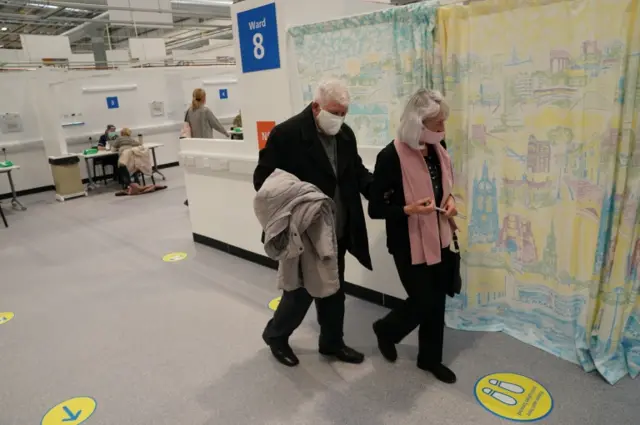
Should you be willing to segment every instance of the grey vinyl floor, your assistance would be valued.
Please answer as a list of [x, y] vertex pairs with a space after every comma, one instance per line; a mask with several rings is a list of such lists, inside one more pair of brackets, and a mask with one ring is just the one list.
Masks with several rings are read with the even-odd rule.
[[[317, 330], [313, 311], [291, 341], [301, 358], [300, 367], [289, 370], [275, 363], [260, 338], [261, 330], [271, 314], [266, 304], [276, 295], [273, 272], [192, 242], [181, 170], [167, 170], [169, 190], [134, 198], [117, 198], [107, 192], [61, 204], [54, 202], [52, 193], [23, 197], [28, 212], [8, 211], [9, 229], [0, 228], [0, 311], [15, 312], [15, 318], [0, 327], [0, 425], [39, 424], [44, 414], [58, 403], [76, 396], [93, 396], [99, 407], [86, 423], [94, 425], [193, 425], [360, 424], [364, 425], [419, 424], [499, 424], [508, 422], [485, 411], [476, 401], [472, 390], [477, 379], [491, 372], [510, 371], [528, 375], [544, 385], [554, 397], [554, 411], [540, 423], [567, 425], [609, 424], [628, 425], [640, 423], [640, 380], [625, 379], [614, 387], [571, 364], [501, 334], [446, 331], [446, 361], [460, 378], [453, 387], [442, 384], [415, 368], [416, 338], [412, 334], [400, 348], [401, 361], [391, 366], [378, 355], [370, 325], [385, 309], [350, 297], [347, 301], [346, 341], [369, 355], [365, 364], [358, 366], [329, 363], [315, 353]], [[165, 264], [161, 256], [174, 250], [189, 253], [186, 261]]]

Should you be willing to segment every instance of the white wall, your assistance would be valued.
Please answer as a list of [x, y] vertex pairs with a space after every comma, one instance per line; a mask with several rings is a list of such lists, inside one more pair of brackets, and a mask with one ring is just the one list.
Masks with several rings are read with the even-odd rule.
[[[90, 146], [89, 136], [95, 142], [107, 124], [131, 127], [135, 134], [142, 133], [145, 137], [145, 142], [162, 143], [166, 146], [157, 150], [158, 162], [164, 164], [178, 161], [179, 142], [178, 138], [186, 107], [191, 99], [191, 93], [194, 88], [210, 85], [216, 81], [232, 81], [236, 79], [234, 66], [217, 66], [209, 67], [153, 68], [110, 71], [69, 71], [48, 69], [26, 72], [0, 73], [0, 90], [3, 98], [0, 104], [0, 113], [19, 113], [23, 119], [24, 132], [18, 133], [0, 134], [0, 148], [7, 148], [7, 157], [23, 168], [13, 174], [17, 190], [25, 190], [53, 184], [47, 158], [50, 151], [43, 142], [42, 128], [53, 128], [43, 126], [43, 112], [37, 107], [45, 98], [56, 114], [57, 126], [53, 129], [60, 130], [62, 124], [77, 121], [84, 121], [86, 125], [66, 127], [61, 132], [68, 152], [80, 152]], [[149, 105], [153, 100], [165, 102], [165, 115], [160, 117], [151, 116]], [[217, 116], [228, 128], [237, 111], [233, 109]], [[121, 108], [109, 110], [106, 105], [106, 96], [118, 96]], [[7, 178], [0, 176], [0, 194], [8, 192]], [[44, 82], [50, 87], [50, 93], [45, 93]], [[212, 108], [216, 113], [215, 99], [211, 100]], [[121, 90], [135, 85], [135, 90]]]
[[165, 41], [163, 38], [129, 38], [129, 49], [131, 58], [140, 60], [141, 61], [163, 59], [167, 56]]
[[128, 50], [126, 49], [115, 49], [113, 50], [107, 50], [106, 55], [107, 53], [107, 60], [110, 62], [129, 62], [130, 60], [130, 55]]
[[[181, 161], [186, 171], [186, 185], [193, 232], [263, 255], [265, 251], [260, 241], [261, 229], [253, 211], [253, 199], [255, 195], [252, 182], [252, 174], [257, 162], [258, 151], [255, 124], [257, 120], [270, 120], [281, 122], [300, 110], [301, 105], [293, 107], [292, 101], [294, 85], [289, 82], [296, 73], [295, 62], [288, 45], [286, 31], [288, 27], [341, 17], [346, 14], [361, 13], [384, 8], [384, 5], [348, 0], [330, 0], [319, 2], [308, 0], [276, 0], [281, 62], [281, 69], [242, 74], [239, 47], [236, 42], [236, 55], [239, 71], [238, 76], [245, 141], [209, 141], [193, 139], [181, 140]], [[360, 266], [352, 256], [347, 257], [346, 279], [355, 284], [397, 297], [404, 297], [392, 260], [386, 249], [386, 238], [383, 221], [368, 221], [369, 238], [375, 273], [370, 272]], [[235, 13], [273, 2], [269, 0], [247, 0], [232, 6], [234, 20], [234, 39], [238, 40]], [[374, 156], [364, 161], [372, 169]], [[224, 208], [220, 208], [220, 199], [224, 199]]]
[[32, 35], [20, 34], [21, 43], [25, 58], [28, 62], [38, 62], [45, 58], [71, 58], [72, 53], [70, 46], [69, 38], [65, 36], [54, 36]]
[[196, 49], [187, 50], [177, 49], [172, 49], [172, 56], [174, 60], [192, 61], [205, 60], [214, 60], [219, 56], [235, 57], [235, 45], [233, 41], [229, 40], [209, 40], [210, 44], [207, 46]]
[[70, 57], [69, 61], [73, 63], [73, 62], [87, 64], [93, 64], [94, 62], [94, 57], [93, 53], [72, 53], [71, 57]]
[[[146, 26], [145, 23], [158, 23], [173, 24], [172, 13], [145, 12], [121, 10], [117, 10], [109, 9], [109, 19], [113, 21], [126, 21], [139, 26]], [[132, 7], [130, 8], [148, 9], [155, 8], [165, 10], [171, 10], [171, 5], [170, 0], [155, 0], [151, 2], [148, 0], [107, 0], [107, 5], [120, 8]], [[152, 27], [154, 25], [147, 25]]]
[[0, 63], [7, 63], [12, 64], [24, 61], [24, 52], [20, 49], [0, 49]]

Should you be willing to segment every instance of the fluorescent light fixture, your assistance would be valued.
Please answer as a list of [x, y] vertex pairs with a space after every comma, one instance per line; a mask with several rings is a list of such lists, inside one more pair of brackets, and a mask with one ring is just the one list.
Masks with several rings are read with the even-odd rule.
[[54, 5], [41, 3], [27, 3], [26, 6], [42, 8], [53, 9], [58, 9], [59, 7]]
[[3, 31], [7, 31], [7, 27], [2, 27], [0, 30]]
[[127, 84], [123, 85], [112, 86], [98, 87], [86, 87], [82, 88], [82, 93], [98, 93], [107, 92], [124, 91], [128, 91], [137, 90], [137, 84]]
[[238, 80], [234, 78], [219, 78], [221, 79], [211, 80], [203, 80], [202, 84], [206, 86], [216, 85], [235, 84], [239, 81]]
[[171, 3], [178, 4], [202, 5], [216, 5], [229, 6], [233, 4], [233, 0], [171, 0]]

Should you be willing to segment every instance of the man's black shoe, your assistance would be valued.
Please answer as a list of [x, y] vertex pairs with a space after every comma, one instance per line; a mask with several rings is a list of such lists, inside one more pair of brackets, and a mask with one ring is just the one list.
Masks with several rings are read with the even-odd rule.
[[448, 384], [452, 384], [457, 381], [456, 374], [448, 368], [442, 364], [428, 365], [422, 365], [418, 362], [418, 368], [431, 373], [440, 381]]
[[398, 356], [397, 350], [395, 344], [384, 336], [380, 330], [380, 322], [375, 322], [373, 325], [373, 329], [376, 336], [377, 337], [378, 347], [382, 355], [386, 360], [390, 362], [394, 362], [397, 360]]
[[341, 348], [337, 349], [325, 349], [321, 348], [319, 351], [321, 355], [329, 357], [333, 357], [340, 361], [345, 363], [356, 364], [361, 364], [364, 360], [364, 354], [360, 353], [357, 351], [345, 345], [344, 344]]
[[290, 367], [294, 367], [299, 364], [299, 360], [288, 343], [279, 343], [277, 344], [273, 344], [269, 346], [273, 355], [277, 361], [286, 366]]

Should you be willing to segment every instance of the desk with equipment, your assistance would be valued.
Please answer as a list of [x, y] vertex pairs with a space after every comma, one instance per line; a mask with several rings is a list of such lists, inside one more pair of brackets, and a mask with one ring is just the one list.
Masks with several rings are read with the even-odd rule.
[[[20, 166], [14, 164], [10, 161], [2, 161], [0, 164], [0, 174], [6, 174], [9, 182], [11, 193], [11, 202], [14, 209], [22, 210], [23, 211], [27, 209], [18, 199], [15, 187], [11, 173], [15, 170], [19, 170]], [[1, 205], [0, 206], [0, 215], [6, 228], [8, 224]]]
[[242, 127], [233, 127], [230, 132], [230, 138], [233, 140], [243, 140], [243, 131]]
[[[88, 181], [87, 190], [91, 190], [96, 188], [95, 177], [90, 162], [98, 158], [103, 158], [109, 156], [119, 156], [118, 152], [107, 150], [87, 149], [82, 153], [76, 155], [79, 157], [84, 158], [86, 167]], [[159, 171], [156, 156], [155, 149], [164, 146], [163, 144], [159, 143], [148, 143], [142, 145], [151, 151], [153, 163], [152, 171], [152, 175], [157, 174], [161, 176], [166, 181], [166, 177]]]

